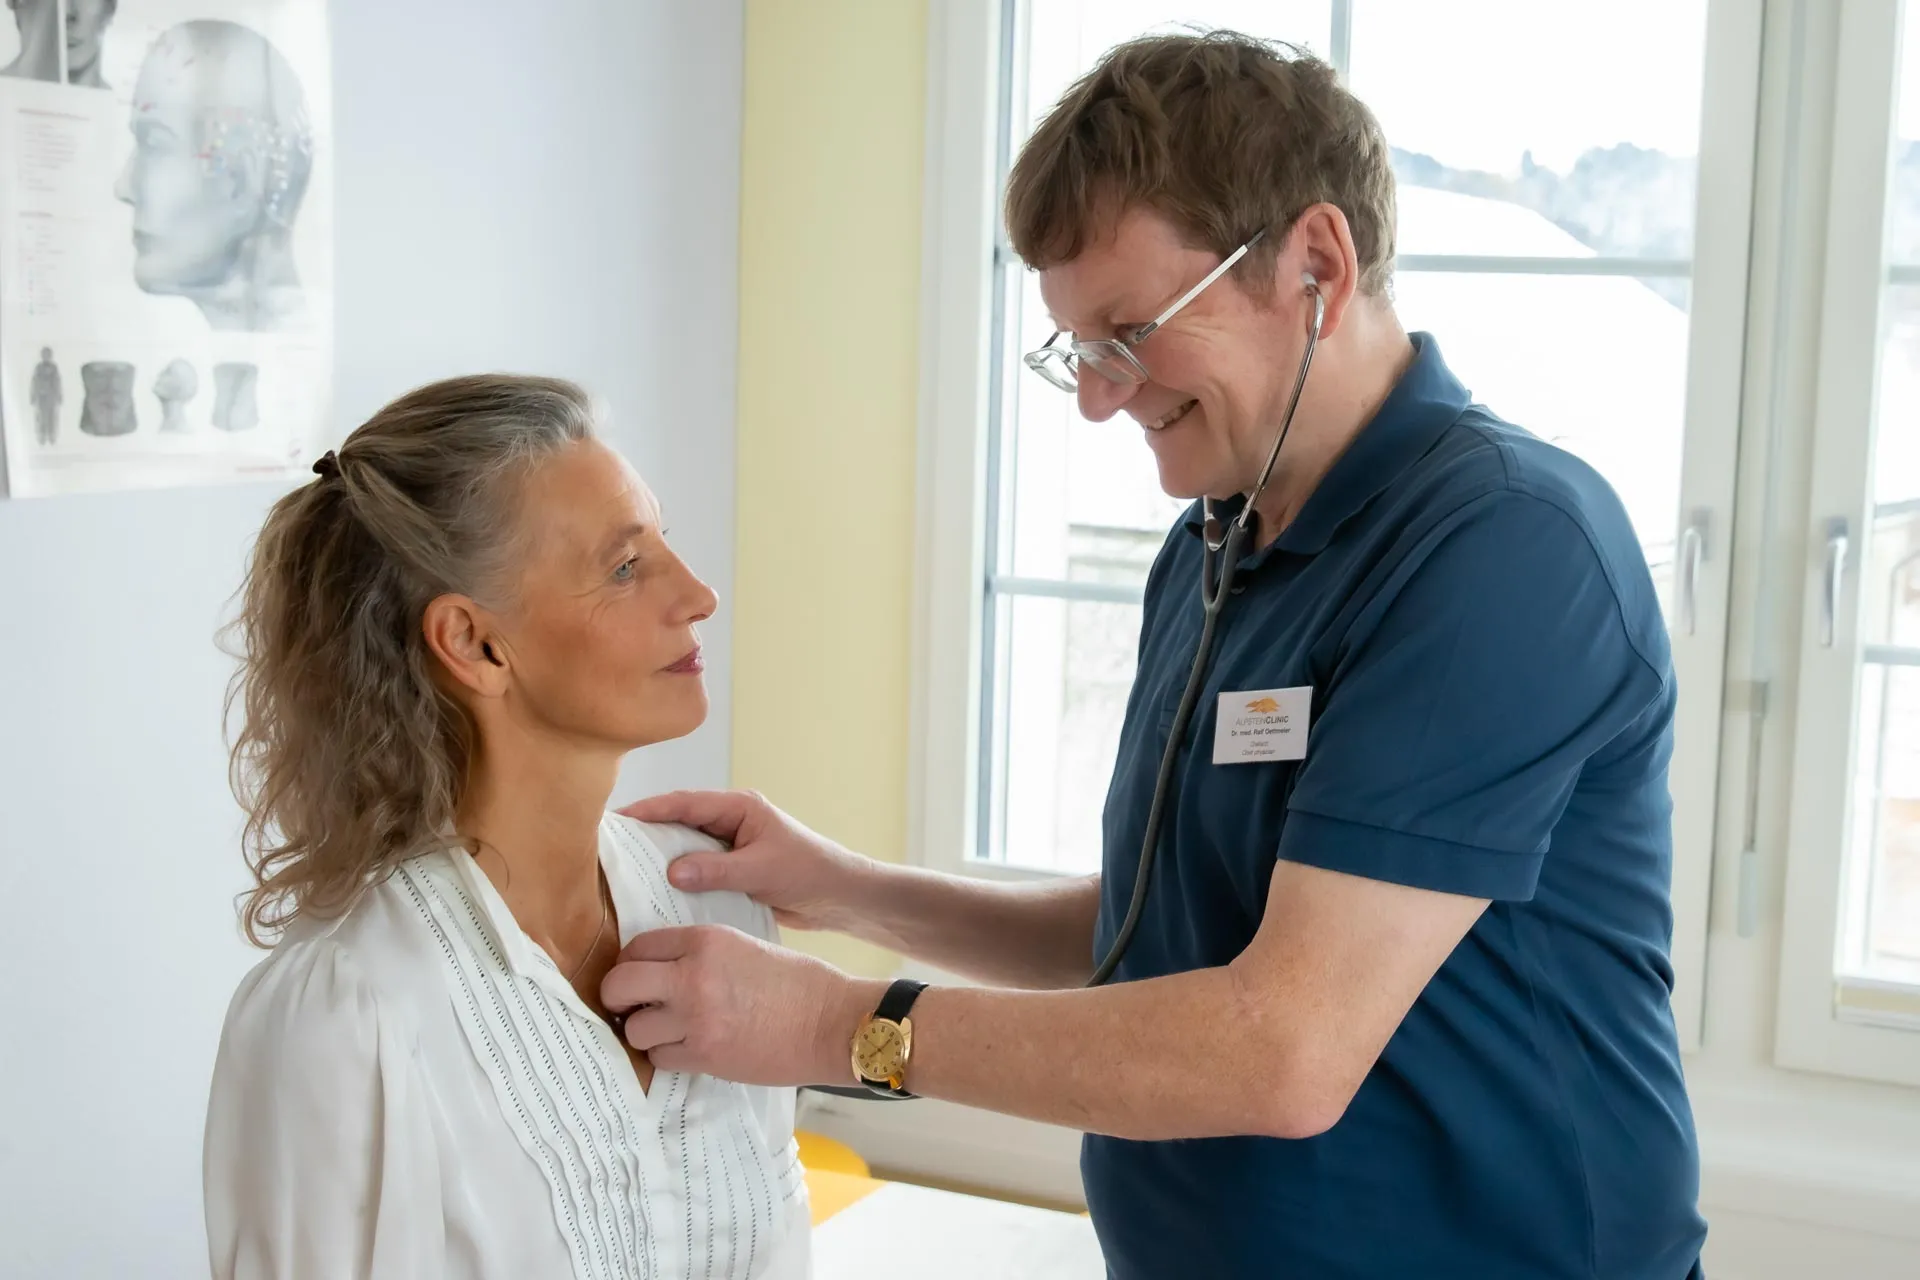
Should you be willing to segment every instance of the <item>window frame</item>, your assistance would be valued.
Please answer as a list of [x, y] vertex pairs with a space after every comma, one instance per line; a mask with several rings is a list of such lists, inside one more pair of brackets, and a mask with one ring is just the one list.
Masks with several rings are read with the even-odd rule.
[[[920, 422], [909, 813], [911, 858], [923, 866], [992, 879], [1036, 879], [1058, 874], [975, 857], [989, 821], [987, 630], [995, 595], [1117, 596], [1112, 586], [992, 578], [990, 531], [994, 515], [993, 416], [1004, 397], [999, 281], [1006, 253], [999, 224], [998, 187], [1007, 159], [1002, 123], [1019, 69], [1017, 1], [935, 6], [930, 11]], [[1676, 1018], [1684, 1049], [1698, 1046], [1702, 1030], [1716, 819], [1727, 703], [1724, 697], [1745, 352], [1764, 0], [1712, 0], [1708, 7], [1691, 288], [1680, 528], [1702, 518], [1703, 550], [1695, 583], [1695, 631], [1673, 636], [1675, 671], [1683, 692], [1676, 718], [1673, 903]], [[1438, 255], [1402, 259], [1398, 269], [1594, 274], [1592, 259], [1488, 259]], [[1352, 5], [1367, 0], [1336, 0], [1331, 8], [1333, 54], [1344, 59]], [[1642, 274], [1647, 263], [1609, 258], [1597, 269], [1608, 274]]]
[[[1805, 549], [1798, 581], [1799, 639], [1782, 932], [1773, 1052], [1776, 1065], [1920, 1086], [1920, 986], [1844, 978], [1837, 971], [1850, 818], [1858, 700], [1864, 664], [1859, 636], [1864, 532], [1869, 527], [1883, 291], [1892, 280], [1884, 245], [1893, 157], [1903, 14], [1901, 0], [1853, 0], [1841, 10], [1826, 195], [1826, 222], [1808, 486], [1799, 539]], [[1825, 642], [1830, 537], [1833, 520], [1844, 520], [1850, 543], [1843, 552], [1831, 645]], [[1914, 1013], [1874, 1011], [1888, 994]]]

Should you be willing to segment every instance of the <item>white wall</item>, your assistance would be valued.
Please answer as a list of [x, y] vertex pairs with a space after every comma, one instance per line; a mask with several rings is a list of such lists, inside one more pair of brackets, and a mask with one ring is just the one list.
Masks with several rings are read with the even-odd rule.
[[[187, 1276], [206, 1273], [198, 1182], [200, 1131], [217, 1030], [233, 985], [256, 956], [238, 940], [231, 898], [244, 885], [218, 715], [228, 668], [211, 641], [251, 537], [278, 489], [257, 487], [0, 503], [0, 1118], [0, 1276], [17, 1277]], [[727, 599], [733, 554], [733, 414], [742, 38], [742, 0], [334, 0], [338, 199], [338, 421], [341, 434], [397, 393], [438, 375], [500, 369], [574, 376], [610, 399], [617, 416], [611, 435], [663, 494], [678, 547]], [[724, 611], [707, 635], [716, 706], [708, 729], [634, 760], [624, 789], [726, 781], [729, 650]]]

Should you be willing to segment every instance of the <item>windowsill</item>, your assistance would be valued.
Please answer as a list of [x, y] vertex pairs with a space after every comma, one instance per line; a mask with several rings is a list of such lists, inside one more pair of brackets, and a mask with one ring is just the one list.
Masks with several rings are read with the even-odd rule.
[[1920, 987], [1909, 981], [1895, 981], [1879, 976], [1840, 976], [1835, 983], [1835, 1018], [1841, 1022], [1920, 1033]]

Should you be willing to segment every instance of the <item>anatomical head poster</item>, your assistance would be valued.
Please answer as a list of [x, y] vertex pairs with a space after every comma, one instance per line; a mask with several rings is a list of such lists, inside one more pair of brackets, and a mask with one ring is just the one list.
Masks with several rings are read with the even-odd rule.
[[311, 444], [326, 434], [332, 400], [333, 274], [331, 83], [325, 0], [5, 0], [0, 12], [0, 418], [9, 494], [16, 497], [199, 484], [283, 475], [311, 461]]

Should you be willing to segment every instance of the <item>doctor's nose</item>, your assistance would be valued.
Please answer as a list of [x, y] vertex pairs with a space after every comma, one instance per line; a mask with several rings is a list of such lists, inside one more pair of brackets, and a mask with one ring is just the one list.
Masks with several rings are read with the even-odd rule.
[[1076, 391], [1079, 411], [1086, 420], [1097, 423], [1107, 421], [1138, 393], [1141, 384], [1116, 382], [1094, 370], [1083, 366], [1078, 372]]

